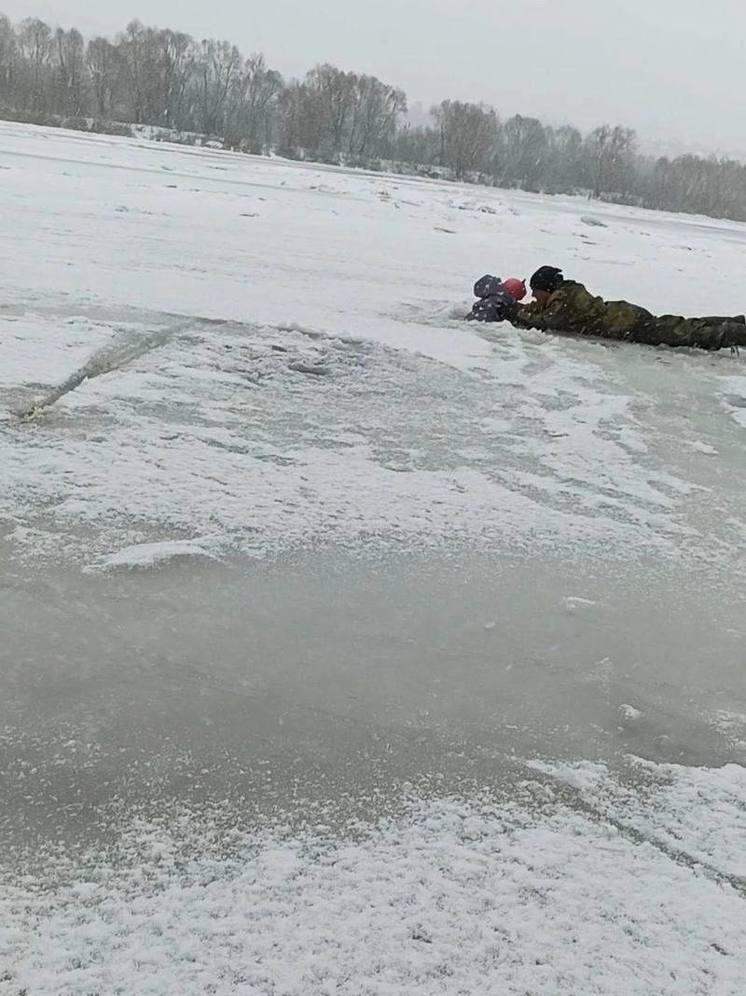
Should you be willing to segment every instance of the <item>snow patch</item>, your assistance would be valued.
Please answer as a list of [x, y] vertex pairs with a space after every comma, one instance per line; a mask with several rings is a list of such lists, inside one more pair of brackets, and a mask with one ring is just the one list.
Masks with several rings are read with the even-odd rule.
[[103, 569], [151, 567], [173, 559], [199, 557], [214, 559], [214, 554], [203, 542], [179, 540], [181, 541], [164, 541], [132, 545], [103, 558], [97, 566]]
[[567, 612], [574, 613], [583, 609], [593, 608], [597, 605], [596, 601], [584, 597], [576, 596], [568, 596], [563, 599], [562, 603]]
[[621, 719], [627, 723], [634, 723], [643, 718], [644, 714], [642, 711], [631, 705], [625, 703], [620, 706], [618, 711]]
[[673, 853], [684, 852], [692, 862], [700, 862], [723, 880], [734, 879], [746, 897], [746, 851], [743, 846], [746, 835], [746, 768], [732, 764], [717, 769], [697, 768], [666, 764], [658, 764], [631, 757], [626, 779], [610, 778], [605, 766], [588, 762], [552, 762], [530, 761], [528, 766], [580, 791], [582, 799], [601, 815], [613, 814], [618, 825], [635, 831]]
[[[147, 993], [240, 992], [252, 996], [321, 996], [333, 992], [455, 996], [466, 993], [602, 993], [607, 996], [677, 996], [690, 993], [738, 995], [746, 978], [743, 938], [743, 900], [732, 887], [720, 885], [662, 853], [562, 804], [545, 802], [537, 813], [487, 797], [470, 800], [412, 801], [405, 816], [373, 825], [358, 825], [353, 837], [332, 839], [321, 829], [290, 837], [269, 827], [240, 838], [230, 834], [231, 857], [219, 854], [226, 832], [181, 818], [156, 826], [138, 825], [120, 837], [118, 860], [90, 854], [85, 875], [63, 874], [56, 886], [43, 888], [31, 877], [0, 892], [0, 944], [8, 983], [40, 996], [111, 991]], [[588, 765], [575, 784], [588, 793], [598, 792], [608, 781], [602, 768]], [[714, 772], [703, 773], [698, 787], [726, 794], [742, 776], [730, 769], [719, 788]], [[201, 843], [195, 854], [184, 850], [184, 834]], [[671, 801], [685, 808], [693, 799], [686, 791]]]

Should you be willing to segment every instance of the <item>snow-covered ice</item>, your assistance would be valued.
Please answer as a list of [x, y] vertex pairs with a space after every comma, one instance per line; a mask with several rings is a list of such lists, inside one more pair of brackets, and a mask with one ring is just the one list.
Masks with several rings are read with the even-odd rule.
[[[653, 544], [696, 546], [705, 557], [732, 533], [721, 525], [743, 513], [738, 488], [710, 489], [703, 516], [701, 485], [726, 476], [697, 459], [740, 449], [737, 406], [746, 382], [729, 356], [688, 356], [567, 341], [503, 328], [468, 330], [452, 316], [466, 310], [473, 276], [486, 268], [526, 275], [538, 261], [552, 259], [609, 295], [626, 294], [660, 311], [702, 309], [701, 285], [709, 287], [708, 310], [735, 311], [742, 305], [732, 275], [746, 244], [743, 226], [598, 206], [602, 244], [585, 245], [580, 203], [480, 190], [478, 211], [455, 185], [293, 166], [277, 161], [3, 126], [6, 249], [3, 258], [3, 389], [11, 410], [31, 406], [70, 377], [83, 382], [40, 422], [2, 424], [3, 515], [27, 528], [53, 531], [54, 547], [85, 560], [170, 530], [169, 541], [209, 531], [216, 547], [264, 554], [304, 543], [359, 541], [363, 533], [437, 543], [452, 534], [522, 544], [539, 536], [552, 544], [594, 542], [627, 550]], [[78, 538], [67, 544], [71, 521], [87, 524], [87, 550]], [[443, 241], [432, 233], [440, 221], [454, 225], [455, 236]], [[692, 252], [678, 252], [685, 237]]]
[[0, 127], [0, 627], [0, 771], [6, 802], [0, 814], [0, 992], [23, 993], [467, 994], [706, 994], [734, 996], [746, 991], [743, 838], [746, 713], [744, 599], [746, 376], [741, 358], [597, 343], [462, 323], [474, 279], [487, 271], [522, 277], [549, 262], [608, 297], [628, 297], [658, 312], [742, 314], [746, 225], [588, 203], [2, 123]]
[[[0, 951], [8, 957], [6, 979], [14, 991], [84, 993], [243, 993], [258, 996], [343, 992], [366, 994], [541, 993], [634, 996], [741, 992], [746, 983], [743, 914], [745, 880], [730, 874], [730, 864], [743, 865], [743, 769], [662, 771], [661, 784], [638, 798], [601, 767], [575, 771], [573, 780], [600, 806], [579, 811], [547, 787], [524, 780], [511, 802], [484, 795], [468, 800], [410, 801], [401, 816], [356, 828], [351, 836], [308, 831], [298, 837], [273, 827], [246, 837], [171, 814], [159, 825], [140, 825], [118, 841], [113, 855], [89, 854], [84, 866], [73, 870], [63, 858], [44, 872], [57, 880], [49, 890], [32, 874], [3, 892], [0, 902]], [[609, 796], [624, 794], [626, 824], [654, 825], [646, 842], [604, 821]], [[709, 867], [694, 874], [677, 853], [688, 848]], [[672, 846], [659, 824], [668, 816], [677, 832]], [[685, 802], [690, 822], [676, 823]]]

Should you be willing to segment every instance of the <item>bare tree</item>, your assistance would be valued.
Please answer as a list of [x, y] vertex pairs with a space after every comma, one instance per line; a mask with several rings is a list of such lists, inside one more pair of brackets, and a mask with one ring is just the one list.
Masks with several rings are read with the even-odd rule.
[[567, 124], [556, 129], [546, 129], [548, 144], [546, 183], [549, 190], [560, 192], [573, 192], [585, 186], [584, 168], [583, 137], [578, 129]]
[[6, 16], [0, 14], [0, 95], [0, 101], [12, 102], [15, 97], [16, 74], [18, 65], [18, 48], [15, 34], [10, 21]]
[[272, 146], [280, 97], [285, 83], [280, 74], [268, 68], [263, 55], [255, 54], [245, 60], [234, 89], [226, 132], [226, 140], [232, 147], [245, 148], [256, 153], [261, 153]]
[[306, 77], [306, 83], [312, 99], [317, 104], [317, 118], [319, 125], [318, 147], [329, 157], [338, 159], [342, 152], [355, 109], [357, 78], [354, 73], [346, 73], [333, 66], [326, 64], [315, 67]]
[[293, 159], [302, 156], [304, 127], [306, 120], [305, 116], [306, 92], [303, 84], [296, 80], [290, 82], [284, 89], [279, 98], [280, 123], [278, 148], [281, 153]]
[[372, 76], [362, 76], [355, 79], [354, 100], [348, 140], [348, 156], [353, 161], [363, 161], [373, 156], [387, 155], [391, 153], [399, 120], [407, 108], [406, 96], [402, 90], [389, 86]]
[[52, 32], [47, 24], [38, 19], [31, 18], [22, 22], [17, 35], [19, 47], [26, 71], [25, 92], [21, 97], [32, 112], [45, 111], [47, 105], [52, 45]]
[[630, 186], [634, 155], [636, 150], [636, 136], [633, 130], [617, 126], [613, 128], [605, 125], [594, 130], [586, 139], [587, 158], [590, 175], [592, 195], [597, 198], [609, 193], [626, 193]]
[[80, 32], [73, 28], [68, 32], [58, 28], [54, 37], [54, 55], [56, 63], [57, 91], [55, 105], [66, 113], [75, 116], [83, 115], [85, 109], [87, 80], [85, 54], [85, 42]]
[[540, 190], [544, 186], [549, 150], [549, 144], [547, 131], [538, 119], [516, 115], [505, 122], [502, 133], [503, 160], [501, 178], [506, 185], [536, 191]]
[[189, 35], [169, 30], [164, 30], [157, 33], [157, 41], [160, 52], [159, 62], [162, 91], [161, 101], [163, 113], [163, 122], [166, 127], [179, 127], [183, 122], [188, 84], [194, 68], [195, 53], [193, 40]]
[[162, 52], [157, 30], [143, 26], [139, 21], [135, 20], [128, 25], [124, 34], [120, 36], [117, 46], [124, 78], [124, 94], [130, 105], [130, 118], [135, 124], [152, 123], [163, 123], [165, 110], [164, 102]]
[[111, 114], [114, 95], [120, 72], [120, 62], [118, 50], [107, 39], [100, 37], [91, 40], [88, 44], [86, 52], [86, 62], [93, 100], [93, 107], [96, 114], [101, 118], [108, 118]]
[[398, 129], [395, 139], [394, 154], [396, 159], [413, 167], [423, 168], [434, 165], [440, 161], [440, 150], [441, 144], [439, 130], [429, 127], [413, 127], [407, 123]]
[[199, 127], [206, 134], [218, 135], [224, 127], [228, 98], [240, 75], [241, 59], [238, 49], [225, 41], [202, 40], [195, 63], [195, 81]]
[[441, 142], [441, 164], [452, 169], [457, 179], [462, 179], [469, 173], [480, 171], [485, 167], [490, 156], [494, 152], [497, 136], [498, 119], [495, 111], [491, 108], [480, 105], [446, 100], [431, 112], [440, 130]]

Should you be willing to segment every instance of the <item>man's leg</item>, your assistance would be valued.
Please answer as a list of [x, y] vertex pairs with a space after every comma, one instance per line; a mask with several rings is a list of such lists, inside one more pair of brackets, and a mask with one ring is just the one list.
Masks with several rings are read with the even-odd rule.
[[675, 348], [697, 348], [710, 351], [731, 347], [746, 347], [746, 324], [733, 321], [712, 324], [703, 319], [686, 319], [675, 316], [662, 316], [642, 324], [630, 337], [632, 340], [653, 345], [663, 345]]
[[746, 316], [742, 315], [729, 317], [709, 316], [701, 318], [700, 320], [710, 325], [733, 324], [741, 324], [746, 325]]

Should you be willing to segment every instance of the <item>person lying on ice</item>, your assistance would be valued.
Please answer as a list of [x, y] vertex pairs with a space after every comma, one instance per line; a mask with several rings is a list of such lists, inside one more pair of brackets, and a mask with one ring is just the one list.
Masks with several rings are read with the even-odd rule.
[[527, 305], [516, 304], [507, 318], [515, 327], [673, 347], [690, 347], [708, 350], [746, 346], [746, 321], [745, 316], [688, 318], [670, 315], [655, 316], [642, 307], [623, 301], [606, 301], [593, 295], [581, 284], [564, 278], [561, 269], [543, 265], [532, 277], [529, 283], [535, 300]]

